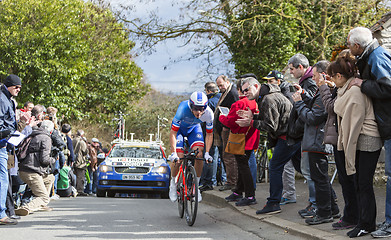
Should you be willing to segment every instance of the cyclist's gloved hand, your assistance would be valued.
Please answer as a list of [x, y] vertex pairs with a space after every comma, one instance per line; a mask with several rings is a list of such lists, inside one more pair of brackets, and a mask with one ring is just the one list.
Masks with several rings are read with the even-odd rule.
[[173, 152], [168, 158], [169, 161], [174, 162], [177, 160], [179, 160], [179, 158], [176, 152]]
[[210, 156], [209, 152], [205, 152], [204, 157], [207, 163], [213, 162], [213, 158], [214, 157]]

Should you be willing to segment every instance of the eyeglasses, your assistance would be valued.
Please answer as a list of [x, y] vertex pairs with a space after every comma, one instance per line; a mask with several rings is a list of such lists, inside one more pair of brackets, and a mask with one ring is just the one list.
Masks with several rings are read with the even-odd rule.
[[250, 87], [254, 86], [253, 85], [249, 85], [249, 86], [241, 91], [244, 93], [245, 93], [249, 91]]
[[16, 90], [17, 89], [21, 89], [23, 87], [19, 86], [14, 86], [12, 87]]

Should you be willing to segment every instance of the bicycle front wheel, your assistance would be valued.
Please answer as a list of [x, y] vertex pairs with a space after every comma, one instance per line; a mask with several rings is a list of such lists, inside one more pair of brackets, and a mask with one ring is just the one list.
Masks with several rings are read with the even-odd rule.
[[199, 192], [196, 172], [193, 166], [189, 166], [186, 172], [186, 178], [185, 176], [187, 195], [185, 201], [185, 213], [186, 221], [189, 226], [193, 225], [196, 219], [197, 212], [198, 206], [198, 190]]
[[182, 178], [182, 174], [179, 178], [177, 185], [177, 193], [178, 197], [177, 199], [178, 203], [178, 207], [179, 217], [182, 218], [183, 218], [184, 214], [184, 186]]
[[268, 160], [267, 150], [265, 149], [263, 149], [259, 158], [257, 162], [257, 179], [259, 183], [263, 181], [262, 180], [267, 172], [268, 168]]

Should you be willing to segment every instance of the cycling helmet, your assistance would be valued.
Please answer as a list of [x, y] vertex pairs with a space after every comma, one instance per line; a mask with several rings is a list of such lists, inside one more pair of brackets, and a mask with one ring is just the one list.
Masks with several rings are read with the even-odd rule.
[[199, 110], [203, 111], [207, 108], [208, 100], [207, 96], [202, 92], [193, 92], [190, 97], [189, 102], [190, 108], [193, 110]]

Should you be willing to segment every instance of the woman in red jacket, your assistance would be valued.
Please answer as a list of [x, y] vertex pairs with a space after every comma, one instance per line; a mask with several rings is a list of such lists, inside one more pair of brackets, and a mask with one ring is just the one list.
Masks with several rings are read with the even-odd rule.
[[[219, 119], [222, 124], [230, 129], [232, 133], [246, 133], [245, 151], [245, 155], [235, 155], [235, 159], [237, 163], [238, 169], [238, 175], [236, 187], [232, 194], [224, 199], [228, 201], [237, 201], [236, 206], [243, 206], [252, 205], [257, 203], [255, 197], [255, 190], [251, 173], [248, 163], [252, 151], [258, 148], [259, 142], [260, 134], [259, 130], [253, 127], [240, 127], [234, 122], [240, 117], [236, 114], [238, 110], [242, 110], [249, 109], [255, 114], [258, 112], [256, 100], [249, 100], [244, 96], [243, 92], [247, 92], [247, 89], [241, 89], [242, 85], [243, 79], [239, 79], [237, 83], [237, 89], [239, 94], [240, 100], [236, 102], [232, 105], [230, 110], [227, 116], [220, 115]], [[243, 192], [245, 193], [245, 197], [243, 199]]]

